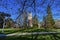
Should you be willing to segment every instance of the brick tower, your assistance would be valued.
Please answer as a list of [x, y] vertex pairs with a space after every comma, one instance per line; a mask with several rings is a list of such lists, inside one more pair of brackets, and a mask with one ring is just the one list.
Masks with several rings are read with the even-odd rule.
[[31, 11], [28, 15], [28, 26], [32, 27], [33, 26], [32, 23], [32, 14]]

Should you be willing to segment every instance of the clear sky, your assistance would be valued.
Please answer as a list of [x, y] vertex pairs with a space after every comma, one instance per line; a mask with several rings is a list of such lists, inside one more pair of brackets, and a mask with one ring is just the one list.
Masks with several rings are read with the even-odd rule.
[[[16, 0], [5, 0], [0, 0], [0, 11], [3, 12], [11, 14], [11, 18], [13, 18], [15, 20], [18, 15], [17, 16], [18, 11], [19, 10], [17, 9], [21, 7], [19, 6], [20, 4], [17, 4]], [[60, 19], [60, 11], [59, 13], [60, 9], [60, 0], [54, 0], [54, 3], [50, 3], [52, 4], [51, 8], [53, 17], [55, 19]], [[42, 19], [42, 16], [46, 14], [46, 7], [49, 2], [49, 0], [46, 0], [44, 4], [42, 6], [36, 7], [36, 11], [38, 12], [36, 12], [38, 16], [40, 16], [39, 20], [40, 19]], [[39, 5], [37, 4], [43, 2], [41, 0], [37, 0], [36, 4]], [[32, 10], [32, 8], [28, 8], [27, 10]], [[21, 1], [19, 0], [17, 0], [17, 1]], [[7, 5], [6, 6], [6, 4], [7, 4]]]

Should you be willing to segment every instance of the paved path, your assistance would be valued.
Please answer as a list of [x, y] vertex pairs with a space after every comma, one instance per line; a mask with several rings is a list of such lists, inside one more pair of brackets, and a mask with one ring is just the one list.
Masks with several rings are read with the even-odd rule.
[[32, 32], [28, 33], [26, 32], [24, 33], [15, 33], [4, 35], [6, 34], [0, 34], [0, 37], [7, 36], [16, 36], [27, 35], [31, 35], [42, 34], [42, 35], [45, 34], [60, 34], [60, 32]]
[[4, 34], [0, 34], [0, 37], [7, 36]]

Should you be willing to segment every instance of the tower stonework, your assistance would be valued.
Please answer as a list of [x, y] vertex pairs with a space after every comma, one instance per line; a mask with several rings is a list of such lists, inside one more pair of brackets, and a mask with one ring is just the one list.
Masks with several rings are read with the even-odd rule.
[[32, 23], [32, 14], [31, 11], [28, 15], [28, 26], [32, 27], [33, 26]]

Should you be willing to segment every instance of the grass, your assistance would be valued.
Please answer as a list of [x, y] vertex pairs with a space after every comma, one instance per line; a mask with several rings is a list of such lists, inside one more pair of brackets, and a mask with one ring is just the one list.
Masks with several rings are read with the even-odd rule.
[[[36, 28], [5, 28], [4, 30], [4, 34], [7, 34], [19, 32], [46, 32], [44, 31], [52, 32], [57, 31], [55, 32], [60, 32], [60, 29], [46, 29], [46, 30], [43, 28], [37, 29], [39, 28], [34, 27]], [[2, 29], [0, 29], [0, 34], [2, 31]]]
[[[55, 40], [55, 37], [52, 35], [33, 35], [35, 36], [29, 35], [31, 36], [14, 36], [4, 37], [0, 37], [0, 40]], [[60, 38], [56, 39], [59, 40], [60, 40]]]
[[[25, 36], [14, 36], [4, 37], [0, 37], [0, 40], [55, 40], [56, 36], [55, 38], [55, 35], [28, 35], [30, 36], [27, 35]], [[33, 27], [35, 28], [5, 28], [4, 30], [4, 34], [14, 33], [19, 32], [45, 32], [45, 29], [43, 28], [37, 29], [39, 28]], [[60, 32], [60, 29], [46, 29], [48, 32], [52, 32], [50, 31], [54, 32], [53, 31]], [[60, 40], [59, 37], [60, 39], [60, 34], [57, 35], [57, 37], [58, 35], [57, 40]], [[0, 29], [0, 34], [2, 30], [3, 29]]]

